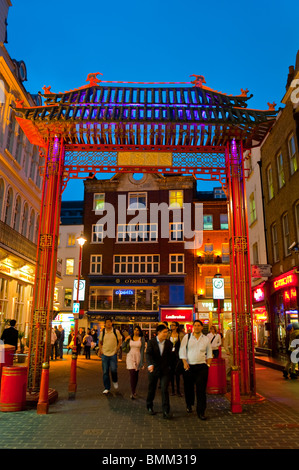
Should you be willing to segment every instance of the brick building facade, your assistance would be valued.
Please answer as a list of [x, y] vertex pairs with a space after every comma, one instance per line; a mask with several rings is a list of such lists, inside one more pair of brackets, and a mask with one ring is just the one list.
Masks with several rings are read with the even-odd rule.
[[[198, 314], [198, 306], [199, 296], [210, 298], [210, 291], [203, 294], [196, 294], [207, 284], [202, 275], [211, 278], [218, 272], [224, 258], [228, 264], [228, 234], [226, 200], [219, 200], [207, 200], [207, 195], [196, 191], [196, 180], [191, 176], [149, 174], [139, 175], [125, 174], [118, 174], [107, 180], [87, 179], [84, 183], [84, 234], [87, 241], [83, 249], [82, 275], [87, 281], [84, 308], [91, 322], [102, 322], [106, 316], [111, 316], [117, 324], [127, 325], [137, 322], [151, 334], [160, 319], [177, 320], [187, 328]], [[203, 214], [204, 226], [203, 241], [206, 246], [196, 247], [194, 243], [193, 231], [196, 227], [195, 216], [195, 204], [203, 204]], [[205, 258], [210, 257], [202, 264], [199, 260], [199, 251], [206, 249]], [[227, 263], [224, 275], [228, 274], [229, 267]], [[163, 211], [155, 212], [158, 207]], [[209, 311], [214, 309], [209, 305]], [[219, 212], [223, 212], [222, 219]]]
[[267, 240], [269, 262], [272, 266], [272, 275], [264, 289], [268, 304], [267, 307], [270, 315], [269, 336], [269, 345], [274, 355], [278, 353], [285, 353], [284, 339], [286, 326], [292, 321], [298, 321], [298, 277], [299, 259], [298, 254], [299, 232], [299, 174], [298, 167], [299, 163], [298, 144], [299, 135], [298, 128], [298, 101], [294, 95], [295, 89], [293, 80], [299, 80], [299, 54], [297, 54], [297, 60], [295, 68], [291, 66], [287, 82], [286, 93], [282, 101], [285, 106], [278, 115], [276, 122], [261, 147], [262, 177], [264, 188], [265, 228]]

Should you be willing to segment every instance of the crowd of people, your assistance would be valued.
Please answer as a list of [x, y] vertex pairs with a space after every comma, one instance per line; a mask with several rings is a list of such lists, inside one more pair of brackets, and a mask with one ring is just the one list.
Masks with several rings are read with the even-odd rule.
[[[212, 360], [220, 357], [220, 349], [224, 346], [227, 363], [227, 376], [231, 371], [233, 352], [233, 336], [230, 327], [226, 332], [225, 337], [212, 325], [208, 334], [203, 334], [203, 323], [199, 320], [194, 320], [192, 333], [185, 333], [181, 325], [177, 321], [172, 321], [169, 328], [167, 322], [161, 322], [156, 329], [156, 333], [151, 340], [141, 329], [139, 325], [135, 325], [130, 335], [127, 331], [121, 332], [114, 327], [111, 319], [107, 318], [99, 335], [96, 329], [80, 328], [75, 339], [75, 333], [73, 329], [69, 333], [67, 345], [67, 352], [75, 350], [77, 355], [84, 354], [86, 359], [90, 359], [92, 348], [101, 357], [104, 389], [103, 394], [109, 394], [112, 380], [113, 389], [118, 390], [118, 361], [122, 357], [122, 353], [126, 353], [126, 368], [128, 369], [131, 392], [130, 397], [133, 400], [137, 398], [137, 389], [139, 377], [139, 371], [147, 366], [148, 378], [148, 387], [146, 403], [148, 414], [156, 415], [153, 405], [158, 385], [161, 393], [163, 417], [170, 420], [170, 396], [185, 397], [186, 409], [188, 413], [192, 413], [192, 407], [196, 404], [196, 410], [198, 417], [202, 420], [206, 420], [206, 392], [209, 370]], [[293, 357], [297, 350], [299, 342], [299, 323], [295, 322], [286, 327], [286, 349], [288, 357], [283, 373], [284, 378], [297, 379], [297, 369], [298, 359]], [[63, 350], [65, 338], [64, 328], [60, 325], [51, 328], [51, 359], [63, 359]], [[10, 327], [5, 329], [1, 337], [4, 343], [14, 345], [17, 350], [18, 333], [15, 320], [10, 320]]]
[[[99, 337], [99, 354], [102, 360], [102, 365], [104, 389], [103, 394], [109, 394], [112, 385], [115, 390], [119, 390], [118, 380], [117, 361], [118, 351], [122, 350], [126, 355], [126, 368], [128, 368], [131, 391], [130, 397], [133, 401], [137, 396], [137, 388], [140, 369], [144, 368], [146, 363], [148, 375], [148, 389], [146, 403], [148, 414], [156, 415], [153, 405], [158, 385], [161, 393], [163, 415], [164, 419], [171, 419], [170, 406], [170, 394], [182, 397], [182, 383], [185, 399], [187, 412], [191, 413], [196, 401], [196, 411], [199, 419], [206, 420], [206, 391], [209, 368], [213, 358], [219, 357], [219, 349], [222, 343], [222, 335], [212, 326], [208, 335], [203, 335], [203, 323], [199, 320], [194, 320], [192, 333], [185, 333], [177, 322], [171, 322], [169, 329], [166, 321], [158, 324], [155, 336], [146, 342], [143, 332], [137, 324], [132, 332], [123, 339], [120, 331], [114, 328], [111, 319], [107, 319]], [[172, 388], [169, 394], [169, 384]]]

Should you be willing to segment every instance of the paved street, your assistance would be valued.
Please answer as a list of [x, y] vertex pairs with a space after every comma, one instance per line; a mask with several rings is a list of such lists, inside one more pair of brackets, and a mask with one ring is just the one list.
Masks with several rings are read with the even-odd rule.
[[65, 355], [63, 360], [51, 361], [50, 386], [59, 392], [58, 400], [50, 406], [49, 415], [37, 415], [35, 408], [13, 413], [0, 413], [0, 449], [174, 449], [178, 450], [193, 449], [297, 449], [299, 445], [299, 380], [285, 382], [280, 371], [274, 370], [259, 364], [256, 365], [257, 391], [266, 398], [263, 402], [252, 405], [244, 405], [242, 414], [231, 414], [230, 404], [225, 396], [209, 395], [207, 414], [209, 419], [205, 422], [200, 421], [194, 413], [186, 414], [184, 398], [171, 397], [173, 419], [169, 421], [162, 419], [160, 392], [158, 391], [155, 402], [156, 416], [147, 415], [145, 402], [147, 386], [147, 374], [145, 370], [141, 370], [137, 400], [130, 400], [129, 378], [124, 361], [119, 363], [119, 390], [106, 396], [102, 394], [101, 361], [95, 356], [88, 362], [83, 356], [79, 357], [77, 370], [78, 388], [75, 400], [68, 400], [68, 386], [71, 356]]

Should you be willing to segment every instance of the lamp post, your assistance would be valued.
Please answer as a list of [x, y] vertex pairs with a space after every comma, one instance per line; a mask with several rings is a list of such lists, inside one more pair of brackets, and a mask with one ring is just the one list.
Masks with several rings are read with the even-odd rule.
[[[74, 314], [75, 320], [74, 343], [72, 350], [71, 369], [70, 373], [69, 392], [69, 399], [74, 399], [76, 394], [77, 386], [76, 374], [77, 364], [77, 343], [78, 327], [78, 323], [79, 313]], [[79, 255], [78, 272], [77, 289], [76, 298], [77, 306], [79, 303], [79, 292], [81, 272], [82, 258], [82, 250], [86, 240], [81, 233], [81, 236], [76, 239], [79, 245]]]

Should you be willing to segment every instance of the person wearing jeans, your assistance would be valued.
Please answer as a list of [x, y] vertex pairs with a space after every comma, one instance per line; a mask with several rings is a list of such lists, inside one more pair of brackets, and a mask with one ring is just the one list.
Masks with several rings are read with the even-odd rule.
[[122, 343], [122, 338], [120, 332], [116, 329], [113, 328], [113, 324], [111, 319], [105, 319], [105, 328], [101, 331], [99, 339], [99, 356], [100, 354], [102, 359], [103, 381], [104, 385], [104, 389], [103, 393], [108, 394], [111, 388], [110, 373], [111, 371], [111, 376], [114, 389], [118, 389], [117, 361], [117, 353]]

